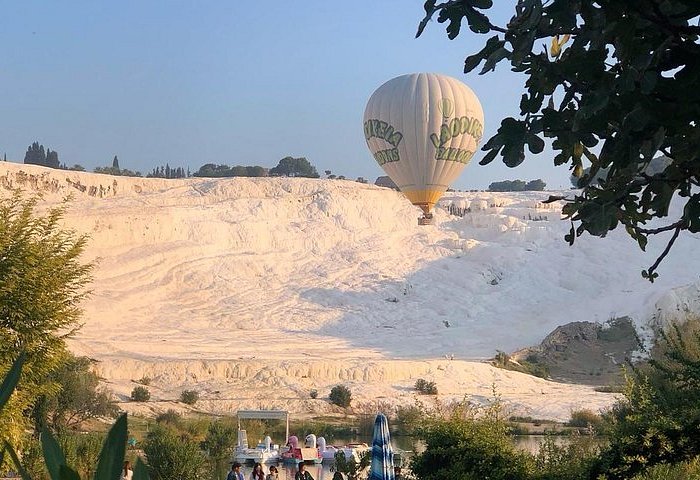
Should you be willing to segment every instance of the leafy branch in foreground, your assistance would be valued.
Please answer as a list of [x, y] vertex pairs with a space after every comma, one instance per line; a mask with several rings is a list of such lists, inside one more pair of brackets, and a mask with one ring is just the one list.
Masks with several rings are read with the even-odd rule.
[[67, 203], [47, 210], [40, 210], [37, 197], [23, 198], [21, 191], [15, 191], [10, 197], [0, 200], [0, 369], [7, 369], [20, 351], [26, 352], [23, 374], [12, 398], [0, 413], [0, 430], [6, 439], [16, 444], [29, 427], [29, 417], [23, 414], [36, 405], [39, 398], [53, 396], [59, 392], [60, 385], [48, 378], [63, 364], [67, 350], [65, 340], [80, 326], [81, 302], [86, 296], [92, 264], [80, 261], [87, 238], [61, 226]]
[[[659, 266], [682, 231], [700, 233], [700, 128], [697, 122], [700, 115], [700, 26], [692, 25], [700, 14], [700, 3], [695, 0], [642, 0], [634, 2], [571, 2], [567, 0], [518, 0], [511, 20], [504, 26], [494, 25], [486, 13], [493, 5], [493, 0], [451, 0], [440, 3], [428, 0], [416, 37], [436, 14], [438, 23], [445, 23], [449, 39], [459, 36], [463, 19], [475, 34], [491, 34], [481, 50], [465, 59], [465, 74], [483, 64], [479, 75], [494, 71], [498, 63], [507, 61], [513, 71], [526, 75], [519, 118], [504, 118], [496, 134], [482, 147], [486, 154], [480, 163], [488, 164], [500, 154], [505, 164], [513, 168], [524, 161], [526, 146], [533, 155], [541, 153], [548, 137], [556, 153], [554, 165], [568, 165], [582, 190], [571, 198], [557, 197], [566, 202], [562, 212], [573, 222], [566, 240], [570, 243], [585, 232], [601, 238], [621, 224], [644, 251], [649, 235], [673, 232], [664, 251], [642, 275], [653, 283]], [[669, 220], [669, 208], [675, 197], [685, 203], [679, 218]], [[659, 228], [648, 228], [651, 221], [667, 222]]]
[[[123, 466], [127, 437], [127, 414], [122, 414], [109, 431], [101, 450], [94, 480], [119, 480]], [[53, 435], [49, 430], [44, 430], [41, 434], [42, 449], [46, 467], [52, 480], [81, 480], [76, 470], [67, 465], [66, 456]], [[0, 411], [4, 408], [18, 383], [27, 356], [23, 352], [15, 361], [0, 386]], [[2, 438], [2, 445], [0, 449], [0, 468], [3, 464], [4, 456], [7, 453], [19, 472], [23, 480], [31, 480], [30, 475], [24, 467], [13, 447], [6, 438]], [[134, 471], [134, 480], [148, 480], [148, 473], [143, 463], [139, 458]]]

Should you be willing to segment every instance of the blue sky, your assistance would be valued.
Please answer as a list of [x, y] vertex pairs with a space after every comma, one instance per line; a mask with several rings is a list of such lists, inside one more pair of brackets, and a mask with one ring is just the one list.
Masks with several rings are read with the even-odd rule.
[[[486, 76], [462, 73], [464, 57], [480, 49], [486, 38], [465, 30], [454, 42], [447, 38], [443, 25], [433, 21], [419, 39], [413, 39], [423, 12], [422, 1], [393, 0], [341, 2], [311, 1], [240, 2], [236, 1], [132, 1], [102, 2], [77, 0], [68, 2], [5, 2], [0, 33], [0, 155], [6, 152], [9, 160], [21, 161], [28, 145], [35, 140], [59, 152], [60, 160], [70, 165], [80, 163], [89, 169], [110, 164], [116, 154], [122, 167], [145, 172], [157, 165], [189, 166], [193, 172], [204, 163], [275, 165], [284, 155], [305, 156], [319, 169], [352, 177], [363, 176], [372, 180], [383, 173], [366, 148], [361, 119], [367, 99], [378, 86], [400, 74], [425, 71], [451, 75], [465, 82], [477, 93], [485, 110], [486, 140], [507, 115], [517, 114], [523, 79], [503, 67]], [[543, 178], [551, 187], [568, 186], [568, 169], [553, 167], [551, 150], [537, 156], [529, 155], [522, 166], [510, 170], [498, 160], [485, 167], [479, 166], [480, 152], [457, 180], [455, 188], [485, 188], [492, 180]], [[500, 1], [496, 16], [507, 19], [514, 1]]]

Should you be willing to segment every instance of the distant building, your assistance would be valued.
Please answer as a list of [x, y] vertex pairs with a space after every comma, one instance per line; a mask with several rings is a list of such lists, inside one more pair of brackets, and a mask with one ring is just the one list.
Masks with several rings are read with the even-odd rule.
[[397, 186], [389, 176], [381, 176], [376, 179], [375, 184], [377, 186], [389, 188], [396, 190], [400, 190]]

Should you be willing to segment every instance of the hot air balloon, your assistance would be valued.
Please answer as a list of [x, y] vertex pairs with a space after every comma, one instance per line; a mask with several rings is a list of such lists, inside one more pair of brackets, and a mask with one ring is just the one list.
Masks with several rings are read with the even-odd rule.
[[430, 73], [417, 73], [397, 77], [383, 84], [371, 96], [364, 112], [364, 131], [367, 144], [374, 158], [409, 200], [423, 210], [423, 216], [419, 220], [419, 224], [430, 224], [432, 219], [432, 210], [436, 203], [474, 155], [483, 134], [483, 112], [480, 102], [472, 90], [460, 81], [448, 76]]

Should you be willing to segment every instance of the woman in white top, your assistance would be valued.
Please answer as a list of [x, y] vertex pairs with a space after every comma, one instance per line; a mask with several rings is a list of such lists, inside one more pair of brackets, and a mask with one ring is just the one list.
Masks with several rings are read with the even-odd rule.
[[124, 464], [121, 474], [120, 480], [132, 480], [133, 475], [133, 471], [131, 470], [130, 463], [129, 461], [125, 461]]

